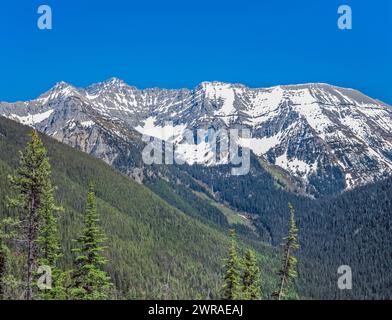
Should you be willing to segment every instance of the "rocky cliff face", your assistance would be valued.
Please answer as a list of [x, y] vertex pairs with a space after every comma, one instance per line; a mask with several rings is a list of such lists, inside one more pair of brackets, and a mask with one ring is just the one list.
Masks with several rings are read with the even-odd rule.
[[249, 148], [268, 166], [276, 168], [300, 182], [310, 194], [327, 194], [351, 188], [381, 179], [392, 174], [392, 108], [355, 90], [340, 88], [325, 84], [308, 84], [254, 89], [238, 84], [229, 84], [218, 82], [203, 82], [193, 90], [139, 89], [129, 86], [121, 80], [113, 78], [105, 82], [92, 85], [83, 90], [61, 82], [35, 100], [15, 103], [0, 103], [0, 114], [36, 128], [60, 141], [98, 157], [128, 173], [141, 182], [143, 178], [141, 171], [144, 167], [140, 154], [143, 144], [140, 138], [142, 133], [166, 140], [175, 141], [179, 146], [178, 150], [189, 164], [199, 163], [212, 166], [210, 148], [207, 142], [203, 151], [195, 153], [182, 144], [184, 129], [206, 128], [248, 128], [252, 137], [239, 139], [240, 144]]

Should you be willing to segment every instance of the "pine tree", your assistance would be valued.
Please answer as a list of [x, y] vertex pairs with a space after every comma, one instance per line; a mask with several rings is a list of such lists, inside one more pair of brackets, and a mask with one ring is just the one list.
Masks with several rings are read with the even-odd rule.
[[288, 297], [290, 293], [290, 287], [297, 276], [297, 259], [293, 254], [295, 250], [299, 249], [298, 236], [298, 230], [296, 226], [295, 217], [295, 212], [294, 208], [291, 203], [289, 203], [290, 217], [290, 223], [288, 236], [284, 238], [285, 242], [284, 247], [284, 253], [283, 266], [279, 273], [280, 277], [280, 285], [278, 291], [273, 294], [278, 300], [281, 300]]
[[245, 254], [244, 261], [243, 260], [244, 271], [242, 277], [242, 283], [243, 299], [248, 300], [261, 300], [261, 275], [259, 267], [258, 268], [255, 254], [252, 250], [248, 249]]
[[240, 261], [237, 254], [237, 244], [235, 232], [236, 231], [232, 230], [230, 232], [231, 239], [231, 243], [229, 251], [229, 255], [226, 260], [225, 267], [225, 274], [223, 280], [224, 281], [223, 288], [223, 300], [234, 300], [241, 299], [241, 286], [240, 281], [241, 281], [240, 277], [241, 271]]
[[16, 192], [17, 196], [9, 201], [11, 204], [21, 209], [26, 236], [27, 252], [27, 259], [25, 277], [25, 300], [33, 300], [34, 279], [39, 256], [39, 244], [38, 240], [40, 231], [40, 213], [43, 212], [46, 201], [48, 197], [47, 192], [52, 189], [50, 180], [51, 172], [50, 166], [46, 150], [36, 131], [31, 132], [31, 139], [28, 143], [24, 151], [20, 155], [20, 163], [15, 176], [9, 178], [13, 188]]
[[77, 255], [75, 259], [75, 270], [73, 274], [73, 287], [70, 293], [74, 299], [93, 300], [107, 299], [109, 290], [111, 286], [110, 279], [105, 271], [102, 270], [102, 266], [106, 264], [108, 260], [101, 254], [105, 248], [102, 244], [106, 239], [99, 225], [99, 216], [97, 212], [96, 200], [93, 185], [90, 183], [87, 197], [86, 210], [84, 215], [82, 235], [76, 241], [80, 247], [73, 250]]
[[45, 300], [52, 299], [60, 300], [66, 298], [65, 284], [64, 283], [66, 279], [66, 273], [61, 270], [58, 266], [58, 261], [62, 254], [57, 218], [54, 212], [63, 210], [60, 208], [56, 207], [53, 196], [54, 190], [50, 182], [45, 187], [42, 202], [42, 206], [39, 213], [40, 219], [38, 238], [37, 242], [39, 250], [38, 257], [39, 255], [38, 262], [40, 266], [49, 266], [51, 270], [52, 285], [51, 289], [45, 290], [41, 290], [39, 293], [40, 298]]
[[54, 210], [59, 209], [55, 207], [53, 196], [53, 189], [49, 183], [48, 188], [45, 192], [43, 201], [43, 205], [40, 211], [40, 221], [39, 232], [37, 241], [39, 245], [39, 254], [41, 262], [46, 265], [55, 266], [57, 261], [62, 256], [59, 237], [58, 224], [56, 216], [54, 214]]

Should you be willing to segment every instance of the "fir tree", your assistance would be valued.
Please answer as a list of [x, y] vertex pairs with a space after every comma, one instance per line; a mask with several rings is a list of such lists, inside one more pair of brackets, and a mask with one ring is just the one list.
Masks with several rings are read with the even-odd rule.
[[54, 214], [54, 210], [59, 209], [55, 207], [53, 196], [53, 189], [49, 183], [48, 190], [45, 190], [45, 194], [42, 208], [40, 211], [40, 222], [38, 239], [37, 241], [39, 245], [39, 253], [40, 261], [44, 264], [52, 266], [55, 266], [57, 261], [62, 256], [59, 237], [58, 224], [56, 216]]
[[41, 290], [39, 293], [40, 298], [45, 300], [52, 299], [65, 299], [66, 297], [65, 285], [66, 273], [61, 270], [58, 266], [58, 261], [62, 254], [59, 234], [57, 216], [53, 213], [56, 211], [60, 211], [63, 209], [56, 207], [53, 195], [54, 189], [50, 182], [45, 186], [43, 195], [42, 206], [39, 213], [40, 219], [38, 238], [39, 257], [38, 260], [39, 265], [44, 266], [49, 266], [51, 270], [52, 286], [49, 290]]
[[261, 300], [261, 275], [259, 267], [258, 268], [255, 254], [252, 250], [248, 249], [245, 254], [243, 263], [244, 271], [242, 277], [242, 283], [243, 299], [248, 300]]
[[280, 285], [278, 291], [273, 294], [278, 300], [281, 300], [288, 297], [290, 293], [289, 294], [290, 287], [297, 276], [297, 259], [294, 255], [295, 250], [299, 249], [298, 238], [298, 230], [296, 226], [295, 217], [295, 212], [294, 208], [291, 203], [289, 203], [290, 215], [290, 223], [288, 236], [284, 238], [285, 242], [284, 247], [284, 253], [283, 266], [279, 273], [280, 277]]
[[223, 288], [223, 300], [232, 300], [241, 299], [241, 286], [240, 281], [241, 283], [240, 274], [241, 273], [240, 266], [240, 261], [238, 257], [237, 250], [237, 244], [235, 232], [236, 231], [232, 230], [230, 232], [231, 239], [231, 243], [229, 251], [229, 255], [226, 260], [225, 267], [225, 273], [223, 281], [224, 281]]
[[102, 254], [105, 248], [102, 244], [106, 239], [99, 225], [99, 216], [97, 212], [96, 200], [93, 185], [90, 183], [87, 197], [86, 210], [84, 215], [82, 235], [76, 240], [79, 247], [73, 250], [77, 255], [75, 259], [75, 270], [73, 274], [73, 287], [71, 291], [73, 299], [94, 300], [107, 299], [109, 290], [111, 285], [110, 279], [107, 274], [102, 268], [108, 261]]
[[33, 296], [34, 278], [39, 256], [39, 244], [38, 240], [40, 231], [40, 215], [44, 210], [48, 197], [47, 192], [51, 190], [51, 184], [50, 180], [51, 172], [50, 166], [46, 150], [36, 131], [31, 132], [31, 139], [28, 143], [24, 151], [20, 155], [20, 163], [15, 176], [9, 178], [13, 188], [16, 192], [17, 196], [10, 200], [11, 204], [21, 209], [22, 219], [25, 229], [27, 249], [27, 259], [25, 275], [25, 300], [32, 300]]

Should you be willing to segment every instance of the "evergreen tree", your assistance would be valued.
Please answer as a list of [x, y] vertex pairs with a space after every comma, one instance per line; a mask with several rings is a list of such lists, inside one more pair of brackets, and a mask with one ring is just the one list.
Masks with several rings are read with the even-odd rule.
[[243, 260], [244, 271], [242, 277], [242, 283], [243, 299], [248, 300], [261, 300], [261, 275], [259, 267], [258, 268], [255, 254], [252, 250], [248, 249], [245, 254], [244, 261]]
[[51, 277], [52, 279], [51, 288], [47, 290], [41, 290], [39, 293], [40, 298], [45, 300], [52, 299], [60, 300], [66, 298], [65, 284], [66, 274], [58, 266], [58, 261], [62, 254], [57, 218], [53, 212], [63, 210], [55, 206], [53, 194], [54, 190], [50, 182], [45, 187], [43, 195], [42, 206], [39, 213], [40, 219], [38, 238], [39, 257], [38, 260], [39, 265], [44, 266], [49, 266], [51, 270]]
[[20, 163], [15, 176], [9, 178], [13, 188], [16, 192], [17, 196], [10, 200], [11, 204], [21, 209], [22, 219], [25, 231], [27, 248], [27, 259], [25, 275], [25, 300], [33, 300], [34, 279], [39, 257], [39, 244], [38, 240], [40, 231], [40, 215], [44, 210], [48, 197], [48, 193], [51, 189], [51, 183], [50, 181], [51, 171], [46, 149], [44, 148], [43, 144], [36, 131], [31, 132], [31, 139], [28, 143], [24, 151], [20, 155]]
[[288, 236], [284, 238], [285, 242], [284, 247], [284, 253], [283, 266], [279, 273], [280, 277], [280, 285], [278, 291], [273, 294], [278, 300], [281, 300], [288, 297], [290, 293], [290, 287], [297, 276], [297, 259], [293, 254], [295, 250], [299, 249], [298, 239], [298, 230], [296, 226], [295, 217], [295, 211], [293, 205], [289, 202], [290, 218], [290, 223]]
[[96, 200], [93, 185], [90, 183], [87, 197], [86, 210], [84, 215], [82, 235], [76, 240], [79, 247], [73, 250], [77, 255], [75, 259], [75, 270], [73, 274], [73, 287], [71, 291], [73, 299], [94, 300], [107, 299], [109, 290], [111, 286], [110, 278], [105, 271], [102, 270], [102, 266], [106, 264], [108, 260], [101, 254], [105, 248], [102, 244], [106, 239], [99, 225], [99, 216], [97, 212]]
[[7, 263], [8, 253], [8, 249], [5, 244], [3, 238], [3, 234], [2, 229], [0, 224], [0, 300], [3, 300], [5, 297], [6, 276], [7, 272], [7, 267], [8, 261]]
[[240, 277], [241, 273], [240, 267], [240, 261], [238, 257], [237, 250], [237, 244], [235, 232], [236, 231], [232, 230], [230, 232], [231, 239], [231, 243], [229, 251], [229, 255], [226, 260], [225, 267], [225, 274], [223, 280], [224, 281], [223, 288], [223, 300], [232, 300], [241, 299], [241, 281]]
[[5, 243], [4, 239], [0, 239], [0, 300], [14, 299], [18, 297], [12, 294], [14, 289], [16, 289], [17, 285], [17, 281], [11, 273], [11, 252], [9, 248]]
[[18, 286], [18, 282], [11, 272], [12, 267], [11, 266], [13, 262], [12, 257], [11, 251], [9, 247], [9, 242], [15, 240], [16, 234], [17, 234], [14, 229], [21, 223], [15, 219], [10, 218], [6, 218], [0, 221], [0, 300], [10, 299], [15, 299], [17, 295], [12, 295]]

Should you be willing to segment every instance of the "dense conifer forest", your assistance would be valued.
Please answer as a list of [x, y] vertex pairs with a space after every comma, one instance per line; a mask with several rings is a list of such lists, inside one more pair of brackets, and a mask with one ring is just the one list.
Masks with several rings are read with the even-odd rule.
[[[207, 181], [211, 190], [215, 191], [223, 201], [238, 211], [252, 214], [254, 224], [261, 240], [269, 243], [275, 247], [280, 245], [287, 228], [287, 203], [292, 203], [296, 210], [299, 230], [299, 241], [301, 248], [298, 253], [299, 259], [299, 277], [297, 283], [297, 290], [303, 298], [351, 299], [355, 298], [366, 299], [386, 299], [392, 297], [391, 287], [392, 275], [390, 271], [392, 240], [391, 233], [392, 225], [392, 178], [377, 183], [363, 186], [336, 196], [330, 196], [318, 199], [313, 199], [289, 192], [276, 183], [275, 178], [265, 171], [251, 169], [251, 174], [234, 178], [227, 174], [229, 168], [223, 166], [220, 171], [204, 167], [188, 166], [187, 171], [198, 180]], [[349, 265], [353, 272], [353, 290], [339, 290], [337, 283], [338, 275], [337, 271], [340, 265]], [[259, 162], [253, 157], [252, 166], [261, 166]]]
[[[391, 179], [356, 189], [339, 195], [313, 199], [291, 192], [270, 173], [262, 169], [259, 161], [252, 155], [252, 167], [259, 167], [246, 176], [233, 177], [226, 173], [230, 168], [223, 166], [218, 169], [194, 166], [170, 169], [171, 180], [152, 177], [141, 185], [97, 159], [55, 141], [43, 135], [39, 135], [48, 164], [44, 164], [42, 190], [45, 216], [44, 233], [33, 234], [38, 244], [46, 242], [52, 250], [43, 255], [38, 249], [36, 257], [53, 266], [54, 283], [62, 283], [56, 293], [34, 296], [39, 298], [106, 299], [260, 299], [287, 298], [291, 299], [356, 298], [391, 298], [390, 250], [392, 246], [391, 229]], [[25, 277], [26, 244], [14, 240], [21, 236], [18, 225], [23, 207], [23, 199], [19, 197], [23, 180], [17, 179], [24, 176], [19, 152], [24, 150], [30, 139], [31, 129], [0, 117], [0, 296], [11, 298], [24, 298], [25, 292], [20, 283]], [[338, 268], [342, 265], [349, 265], [353, 271], [353, 290], [338, 290]], [[101, 256], [85, 260], [89, 255], [82, 241], [92, 234], [88, 230], [95, 230], [94, 242]], [[289, 260], [292, 268], [282, 268], [283, 249], [295, 254], [292, 259], [283, 260], [285, 266]], [[87, 286], [79, 285], [88, 282], [81, 271], [92, 268], [92, 282]], [[85, 288], [94, 287], [94, 283], [106, 292], [89, 291]], [[186, 182], [186, 187], [176, 184], [176, 177]], [[294, 235], [297, 240], [290, 244], [286, 240]], [[295, 209], [296, 225], [290, 215]], [[239, 214], [246, 215], [246, 220], [238, 218]]]
[[[108, 285], [106, 294], [95, 293], [91, 295], [78, 289], [73, 291], [71, 298], [80, 299], [100, 298], [131, 299], [166, 299], [221, 298], [223, 262], [230, 241], [228, 231], [209, 223], [205, 223], [173, 207], [149, 190], [116, 171], [101, 161], [41, 135], [50, 163], [55, 205], [62, 208], [55, 215], [58, 224], [61, 252], [56, 265], [66, 273], [64, 285], [72, 291], [73, 274], [77, 274], [77, 267], [88, 254], [81, 251], [87, 228], [85, 213], [92, 210], [99, 215], [99, 226], [105, 235], [100, 242], [101, 236], [97, 235], [98, 246], [102, 248], [102, 259], [96, 261], [99, 267], [95, 273], [95, 281], [102, 284], [105, 279], [105, 274], [100, 274], [101, 270], [108, 275]], [[19, 151], [23, 151], [29, 140], [31, 129], [22, 126], [6, 119], [0, 118], [0, 218], [5, 222], [5, 218], [19, 219], [18, 210], [9, 206], [8, 198], [17, 196], [17, 190], [12, 191], [9, 175], [14, 175], [20, 161]], [[267, 244], [253, 242], [246, 239], [240, 239], [239, 244], [241, 252], [252, 247], [258, 263], [263, 265], [262, 274], [265, 299], [276, 284], [276, 278], [270, 275], [277, 274], [279, 259], [276, 250]], [[22, 298], [25, 286], [21, 284], [25, 270], [24, 246], [17, 243], [11, 237], [0, 237], [7, 246], [7, 255], [11, 262], [7, 264], [7, 277], [12, 275], [6, 294], [10, 298]], [[90, 181], [94, 184], [94, 200], [91, 199], [93, 191], [88, 192]], [[79, 244], [79, 250], [75, 243], [74, 238]]]

